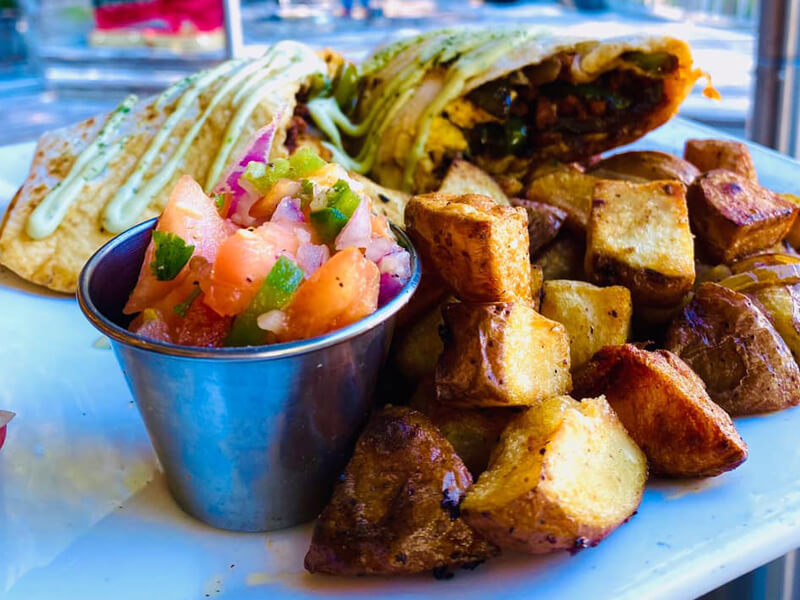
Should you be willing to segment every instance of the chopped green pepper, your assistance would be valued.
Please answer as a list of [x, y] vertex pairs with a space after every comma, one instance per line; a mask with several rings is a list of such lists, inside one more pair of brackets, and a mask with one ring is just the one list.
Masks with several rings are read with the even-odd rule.
[[327, 194], [327, 206], [337, 209], [349, 218], [354, 213], [360, 202], [360, 197], [353, 191], [345, 180], [340, 179], [336, 181], [334, 185], [329, 190]]
[[338, 234], [344, 227], [350, 218], [337, 209], [332, 207], [327, 207], [310, 213], [309, 218], [311, 223], [319, 237], [324, 243], [329, 244], [333, 243]]
[[294, 179], [309, 175], [317, 171], [327, 164], [325, 160], [318, 156], [314, 150], [308, 147], [303, 147], [296, 151], [289, 159], [289, 164], [290, 168], [288, 177]]
[[638, 51], [631, 51], [623, 54], [622, 58], [638, 67], [645, 72], [659, 75], [668, 73], [675, 69], [677, 65], [677, 58], [666, 52], [660, 52], [646, 53]]
[[245, 171], [242, 175], [243, 179], [253, 185], [259, 193], [266, 195], [278, 180], [289, 177], [291, 168], [289, 160], [280, 158], [268, 164], [253, 161], [248, 163]]
[[257, 319], [260, 315], [273, 310], [280, 310], [288, 305], [297, 289], [303, 280], [304, 274], [301, 268], [284, 256], [280, 256], [260, 287], [254, 298], [245, 310], [234, 319], [232, 328], [225, 341], [225, 346], [236, 346], [261, 345], [267, 342], [268, 333], [258, 327]]
[[301, 192], [300, 196], [301, 204], [301, 209], [305, 210], [311, 203], [314, 199], [314, 186], [313, 182], [307, 179], [303, 179], [301, 182]]

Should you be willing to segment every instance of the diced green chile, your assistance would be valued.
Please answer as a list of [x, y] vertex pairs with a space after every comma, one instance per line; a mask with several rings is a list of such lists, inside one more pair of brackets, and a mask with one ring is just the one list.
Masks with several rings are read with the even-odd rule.
[[350, 218], [337, 209], [332, 207], [327, 207], [310, 213], [309, 217], [311, 223], [319, 237], [325, 244], [332, 244], [339, 233], [347, 223]]
[[279, 158], [269, 163], [264, 163], [253, 161], [248, 163], [242, 178], [254, 186], [259, 193], [264, 194], [268, 193], [275, 184], [281, 179], [297, 179], [312, 174], [325, 165], [326, 161], [317, 155], [311, 148], [303, 147], [287, 159]]
[[502, 118], [506, 117], [509, 113], [512, 102], [511, 88], [506, 79], [500, 79], [485, 84], [472, 91], [468, 94], [468, 98], [479, 107], [495, 117]]
[[231, 331], [224, 342], [226, 346], [262, 345], [268, 342], [269, 333], [259, 328], [257, 321], [260, 315], [270, 311], [283, 309], [288, 305], [297, 289], [303, 280], [304, 274], [301, 268], [284, 256], [280, 256], [262, 284], [254, 298], [245, 310], [234, 319]]
[[635, 65], [647, 73], [660, 75], [670, 73], [677, 67], [678, 63], [677, 57], [666, 52], [662, 52], [646, 53], [638, 51], [631, 51], [623, 54], [621, 58]]

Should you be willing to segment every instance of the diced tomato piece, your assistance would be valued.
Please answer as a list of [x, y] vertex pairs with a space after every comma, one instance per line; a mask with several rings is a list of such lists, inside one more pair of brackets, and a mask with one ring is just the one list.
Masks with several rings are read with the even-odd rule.
[[133, 333], [152, 340], [166, 342], [173, 342], [171, 328], [165, 319], [163, 313], [158, 309], [147, 309], [137, 316], [129, 326], [129, 330]]
[[300, 285], [292, 301], [286, 310], [287, 326], [281, 337], [281, 341], [304, 339], [318, 336], [350, 324], [374, 312], [377, 308], [380, 273], [378, 267], [372, 262], [365, 258], [360, 250], [354, 247], [350, 247], [336, 254], [312, 274], [310, 278]]
[[205, 347], [221, 347], [230, 329], [233, 318], [220, 316], [205, 304], [200, 296], [192, 303], [185, 316], [180, 321], [175, 338], [176, 344]]
[[[220, 216], [214, 203], [189, 175], [181, 177], [171, 192], [166, 206], [156, 226], [156, 230], [175, 234], [181, 237], [187, 245], [194, 245], [193, 257], [202, 257], [210, 263], [214, 262], [220, 244], [230, 233], [230, 228]], [[124, 309], [125, 314], [136, 313], [154, 304], [184, 282], [188, 271], [186, 267], [172, 280], [159, 281], [153, 273], [150, 265], [155, 255], [155, 245], [152, 239], [146, 251], [137, 283]]]

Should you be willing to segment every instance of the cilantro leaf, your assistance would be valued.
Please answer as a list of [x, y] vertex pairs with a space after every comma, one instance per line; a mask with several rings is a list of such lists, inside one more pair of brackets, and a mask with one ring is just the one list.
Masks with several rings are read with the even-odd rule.
[[153, 231], [153, 240], [155, 244], [155, 258], [150, 264], [151, 271], [159, 281], [166, 281], [174, 279], [192, 256], [194, 249], [194, 245], [189, 245], [179, 236], [173, 233]]
[[193, 302], [200, 296], [202, 292], [199, 286], [195, 285], [195, 286], [191, 293], [181, 302], [173, 307], [173, 312], [182, 318], [185, 318], [186, 315]]

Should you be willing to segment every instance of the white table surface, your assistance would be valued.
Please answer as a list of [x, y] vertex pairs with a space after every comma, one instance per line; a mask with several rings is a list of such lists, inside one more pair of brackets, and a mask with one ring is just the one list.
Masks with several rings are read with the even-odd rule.
[[[430, 577], [346, 579], [307, 575], [301, 564], [310, 536], [310, 526], [268, 534], [235, 534], [212, 529], [183, 514], [169, 496], [134, 404], [111, 351], [93, 346], [100, 335], [84, 320], [73, 298], [47, 293], [6, 272], [0, 273], [0, 407], [17, 412], [0, 455], [0, 594], [10, 599], [201, 598], [417, 597], [446, 598], [693, 598], [800, 545], [800, 409], [736, 420], [751, 453], [744, 466], [720, 477], [697, 481], [651, 481], [637, 515], [600, 545], [571, 557], [566, 554], [539, 558], [510, 554], [445, 582]], [[758, 148], [753, 152], [763, 183], [780, 191], [800, 191], [800, 164]], [[33, 144], [0, 148], [0, 210], [26, 174]], [[684, 138], [715, 135], [688, 122], [676, 120], [636, 145], [679, 152]]]

